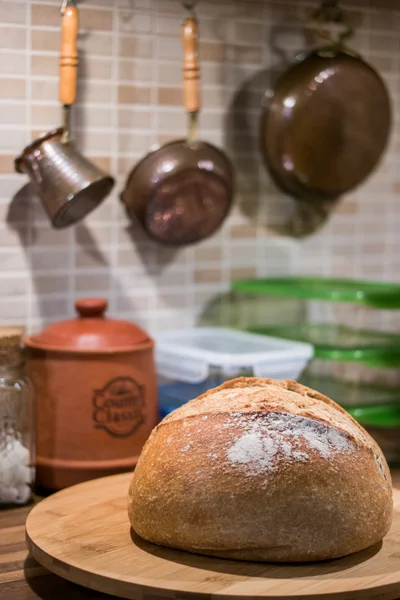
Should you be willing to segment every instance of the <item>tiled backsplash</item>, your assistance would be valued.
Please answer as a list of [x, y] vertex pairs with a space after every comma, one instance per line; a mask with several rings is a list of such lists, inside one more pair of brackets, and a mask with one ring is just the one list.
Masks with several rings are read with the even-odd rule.
[[72, 316], [75, 297], [103, 296], [109, 299], [111, 313], [137, 321], [150, 330], [195, 324], [213, 298], [228, 291], [231, 278], [277, 274], [303, 273], [399, 280], [400, 269], [400, 209], [399, 138], [400, 94], [400, 7], [397, 2], [357, 0], [348, 3], [358, 28], [352, 45], [381, 72], [389, 86], [394, 106], [394, 122], [390, 148], [376, 174], [354, 193], [345, 197], [317, 232], [299, 239], [292, 234], [318, 220], [318, 214], [299, 215], [297, 205], [277, 190], [265, 172], [258, 154], [257, 129], [261, 100], [271, 72], [305, 46], [304, 23], [316, 2], [291, 1], [199, 0], [203, 110], [201, 120], [201, 137], [226, 148], [236, 167], [238, 187], [234, 208], [220, 232], [202, 243], [176, 251], [153, 244], [127, 217], [118, 197], [133, 166], [154, 144], [185, 136], [186, 122], [182, 107], [180, 22], [184, 12], [178, 0], [87, 0], [79, 3], [81, 12], [79, 100], [73, 115], [74, 134], [80, 150], [116, 176], [118, 182], [112, 195], [78, 227], [60, 231], [52, 230], [39, 202], [24, 177], [13, 172], [13, 160], [27, 142], [62, 122], [57, 99], [60, 1], [1, 0], [0, 13], [0, 322], [27, 324], [29, 330], [40, 328], [45, 322]]

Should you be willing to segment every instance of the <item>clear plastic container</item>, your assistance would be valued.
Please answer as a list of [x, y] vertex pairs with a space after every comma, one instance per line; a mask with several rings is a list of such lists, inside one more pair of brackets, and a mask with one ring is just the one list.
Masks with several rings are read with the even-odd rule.
[[32, 386], [24, 374], [20, 346], [21, 336], [13, 330], [6, 331], [3, 327], [0, 331], [0, 505], [24, 505], [31, 499], [31, 489], [34, 479], [34, 458], [35, 454], [34, 423], [34, 396]]
[[195, 329], [172, 331], [156, 335], [156, 361], [159, 380], [159, 400], [162, 417], [179, 406], [227, 380], [242, 376], [267, 377], [278, 379], [297, 379], [313, 355], [313, 347], [307, 344], [216, 327], [203, 327]]

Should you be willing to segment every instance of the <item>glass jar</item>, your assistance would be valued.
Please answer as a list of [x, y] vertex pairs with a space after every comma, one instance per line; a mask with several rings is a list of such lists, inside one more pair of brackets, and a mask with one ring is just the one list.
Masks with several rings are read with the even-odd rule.
[[35, 447], [34, 430], [34, 399], [33, 388], [30, 382], [24, 375], [21, 348], [22, 333], [8, 332], [0, 328], [0, 505], [25, 504], [31, 499], [31, 490], [34, 479], [34, 451]]

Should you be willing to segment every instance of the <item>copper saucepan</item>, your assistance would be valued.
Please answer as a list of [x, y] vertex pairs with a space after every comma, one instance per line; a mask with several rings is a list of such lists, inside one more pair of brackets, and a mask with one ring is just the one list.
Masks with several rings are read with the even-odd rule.
[[[260, 130], [261, 151], [266, 165], [273, 179], [288, 194], [303, 200], [331, 200], [351, 190], [364, 181], [377, 165], [387, 145], [391, 123], [391, 106], [387, 88], [378, 73], [357, 54], [344, 45], [344, 40], [352, 34], [352, 29], [346, 23], [344, 14], [335, 3], [324, 3], [314, 16], [314, 23], [333, 21], [346, 26], [337, 40], [332, 39], [329, 45], [298, 55], [294, 63], [278, 80], [272, 98], [267, 97], [261, 121]], [[328, 37], [327, 31], [320, 29], [324, 36]]]
[[219, 227], [229, 211], [232, 202], [234, 186], [233, 170], [230, 161], [220, 149], [211, 144], [198, 140], [198, 118], [200, 107], [198, 41], [198, 25], [194, 16], [190, 16], [184, 22], [182, 31], [184, 55], [184, 103], [189, 119], [189, 133], [187, 139], [170, 142], [145, 156], [134, 168], [129, 177], [122, 198], [131, 217], [137, 218], [150, 237], [165, 245], [179, 246], [194, 243], [210, 235]]
[[73, 225], [98, 206], [111, 190], [114, 184], [113, 178], [94, 165], [77, 151], [71, 139], [69, 118], [70, 110], [76, 99], [78, 58], [77, 39], [79, 24], [78, 11], [75, 0], [65, 0], [62, 11], [59, 97], [64, 109], [64, 126], [48, 133], [27, 146], [15, 161], [16, 172], [28, 174], [34, 184], [54, 228], [63, 228]]

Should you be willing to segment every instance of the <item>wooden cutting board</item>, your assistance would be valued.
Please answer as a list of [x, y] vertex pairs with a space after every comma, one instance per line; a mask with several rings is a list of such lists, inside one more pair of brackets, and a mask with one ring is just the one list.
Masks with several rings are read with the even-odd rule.
[[390, 532], [382, 544], [346, 558], [327, 562], [301, 565], [280, 565], [240, 562], [209, 558], [159, 547], [145, 542], [131, 532], [127, 514], [127, 493], [130, 476], [125, 474], [87, 482], [62, 491], [46, 499], [33, 508], [26, 522], [27, 545], [33, 557], [46, 568], [64, 578], [92, 589], [124, 598], [145, 600], [176, 599], [234, 599], [263, 598], [274, 599], [289, 598], [293, 599], [380, 600], [394, 600], [400, 597], [400, 490], [394, 490], [394, 522]]

